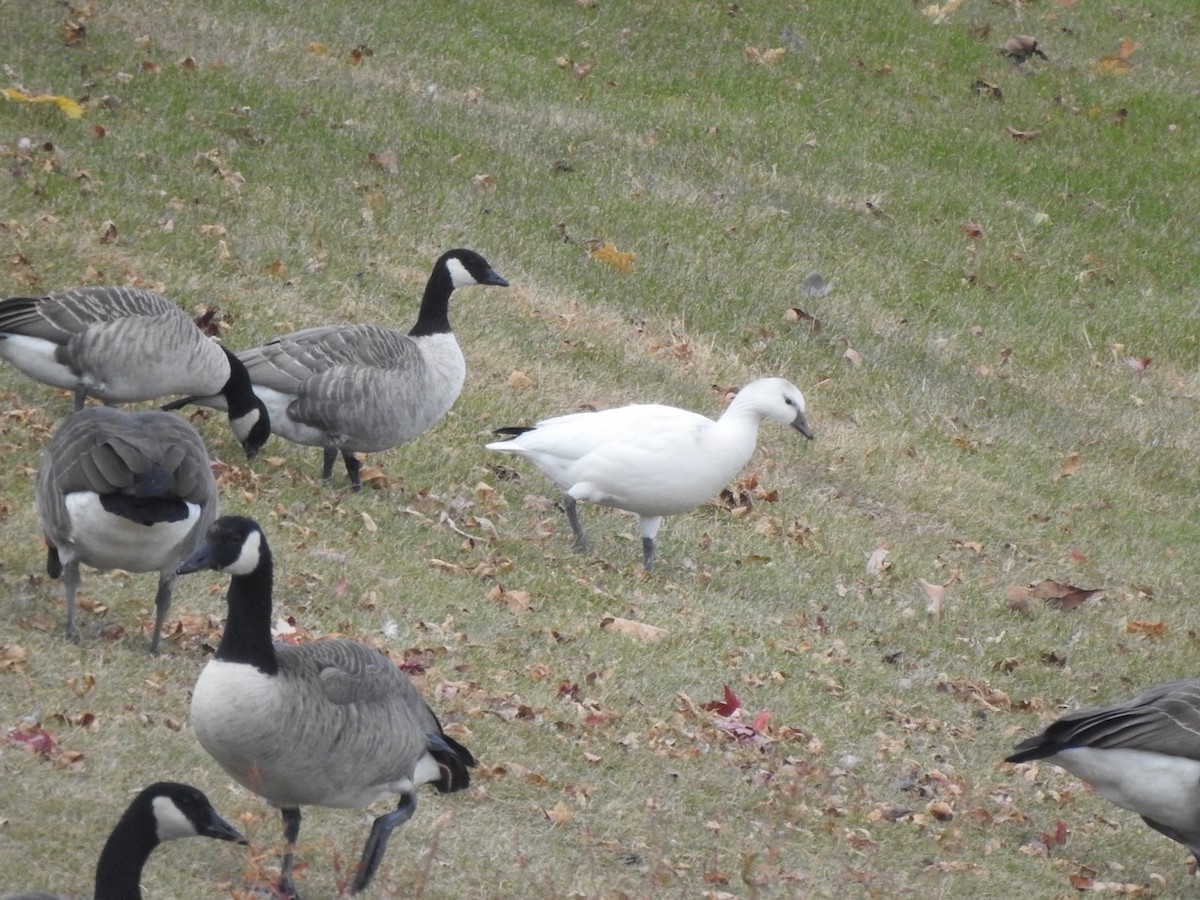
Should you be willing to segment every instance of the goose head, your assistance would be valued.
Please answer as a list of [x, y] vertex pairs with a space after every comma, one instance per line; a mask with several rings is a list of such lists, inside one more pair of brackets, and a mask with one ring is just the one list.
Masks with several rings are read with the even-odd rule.
[[187, 574], [207, 569], [238, 576], [254, 573], [269, 557], [269, 551], [264, 534], [258, 524], [253, 519], [239, 516], [224, 516], [214, 522], [195, 551], [177, 569], [177, 574]]
[[474, 251], [464, 248], [459, 248], [444, 252], [435, 265], [435, 269], [443, 269], [449, 276], [454, 289], [478, 284], [507, 287], [510, 283], [496, 272], [484, 257]]
[[795, 385], [783, 378], [774, 377], [761, 379], [750, 383], [740, 390], [731, 406], [743, 406], [761, 415], [793, 428], [810, 440], [815, 436], [805, 417], [806, 408], [804, 396]]
[[172, 782], [159, 782], [145, 789], [135, 800], [131, 810], [134, 814], [146, 816], [153, 821], [153, 830], [159, 842], [189, 837], [206, 837], [245, 845], [249, 841], [217, 813], [204, 793], [191, 786]]

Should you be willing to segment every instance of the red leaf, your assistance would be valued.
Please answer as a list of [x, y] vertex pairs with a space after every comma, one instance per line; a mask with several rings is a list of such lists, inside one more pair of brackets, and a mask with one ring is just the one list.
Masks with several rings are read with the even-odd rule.
[[742, 706], [740, 699], [727, 684], [724, 687], [724, 701], [716, 700], [707, 702], [701, 707], [705, 710], [715, 712], [719, 715], [727, 717], [731, 715]]
[[1042, 833], [1040, 836], [1041, 841], [1049, 848], [1051, 848], [1065, 845], [1069, 832], [1066, 823], [1062, 820], [1058, 820], [1053, 834]]

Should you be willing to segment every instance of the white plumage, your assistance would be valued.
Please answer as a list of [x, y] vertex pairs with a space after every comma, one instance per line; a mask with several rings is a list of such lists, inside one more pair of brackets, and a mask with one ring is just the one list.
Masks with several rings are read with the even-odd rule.
[[627, 510], [638, 515], [646, 570], [653, 568], [655, 537], [664, 516], [691, 510], [713, 497], [746, 465], [755, 450], [759, 425], [765, 417], [793, 427], [811, 440], [812, 434], [805, 417], [805, 398], [794, 385], [782, 378], [765, 378], [750, 383], [741, 389], [717, 421], [689, 411], [659, 404], [631, 405], [602, 411], [570, 414], [544, 420], [529, 428], [502, 428], [496, 433], [515, 435], [509, 439], [488, 443], [486, 448], [528, 459], [564, 492], [564, 504], [579, 549], [587, 552], [587, 541], [574, 507], [579, 500]]

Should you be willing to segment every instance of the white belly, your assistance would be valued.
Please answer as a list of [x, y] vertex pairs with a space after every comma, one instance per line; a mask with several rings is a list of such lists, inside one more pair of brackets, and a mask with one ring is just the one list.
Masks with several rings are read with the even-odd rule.
[[288, 413], [289, 406], [296, 399], [294, 395], [259, 385], [254, 385], [254, 392], [262, 400], [268, 411], [272, 433], [292, 442], [306, 446], [325, 446], [328, 437], [324, 431], [293, 420]]
[[65, 501], [71, 527], [69, 539], [83, 562], [98, 569], [121, 569], [132, 572], [161, 571], [176, 564], [190, 549], [190, 540], [201, 511], [199, 504], [187, 503], [188, 517], [177, 522], [161, 523], [149, 526], [138, 524], [108, 512], [102, 506], [98, 495], [92, 492], [77, 492], [66, 495]]

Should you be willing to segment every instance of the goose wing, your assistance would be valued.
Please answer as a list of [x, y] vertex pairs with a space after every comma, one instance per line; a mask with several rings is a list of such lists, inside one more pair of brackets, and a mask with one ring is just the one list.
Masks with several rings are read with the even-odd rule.
[[187, 314], [166, 297], [152, 291], [114, 286], [81, 288], [58, 292], [39, 297], [15, 297], [0, 302], [0, 332], [17, 333], [64, 344], [72, 336], [97, 323], [132, 317], [174, 315], [187, 318]]
[[140, 476], [157, 466], [170, 475], [168, 486], [173, 495], [190, 502], [204, 503], [211, 499], [215, 489], [206, 449], [192, 427], [180, 417], [153, 411], [130, 413], [107, 407], [92, 407], [71, 417], [59, 428], [46, 452], [44, 464], [39, 470], [39, 482], [52, 482], [55, 489], [64, 494], [79, 491], [114, 493], [130, 488]]
[[309, 379], [336, 366], [363, 366], [402, 370], [420, 365], [421, 355], [416, 342], [399, 332], [376, 325], [352, 325], [348, 326], [323, 326], [307, 329], [283, 336], [238, 355], [246, 366], [253, 383], [286, 393], [297, 394]]
[[1018, 744], [1008, 761], [1016, 762], [1044, 758], [1071, 747], [1087, 747], [1099, 749], [1126, 749], [1146, 751], [1200, 761], [1200, 680], [1192, 679], [1164, 684], [1130, 700], [1104, 708], [1073, 713], [1064, 716], [1046, 728], [1044, 732]]

